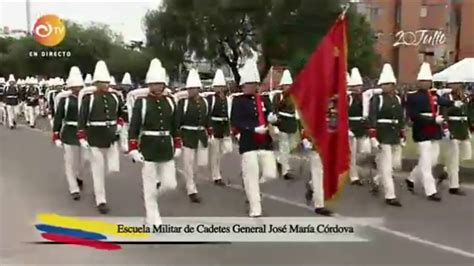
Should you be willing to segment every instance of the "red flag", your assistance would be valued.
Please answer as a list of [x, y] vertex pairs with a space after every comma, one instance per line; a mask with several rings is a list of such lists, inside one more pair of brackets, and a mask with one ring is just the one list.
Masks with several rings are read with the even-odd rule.
[[346, 81], [347, 57], [346, 32], [347, 18], [342, 15], [336, 22], [319, 44], [303, 69], [297, 76], [290, 90], [292, 96], [298, 109], [307, 134], [312, 138], [313, 144], [320, 155], [324, 171], [324, 191], [326, 200], [331, 200], [343, 184], [343, 179], [347, 177], [350, 161], [350, 156], [348, 134], [349, 129], [348, 120], [348, 110]]

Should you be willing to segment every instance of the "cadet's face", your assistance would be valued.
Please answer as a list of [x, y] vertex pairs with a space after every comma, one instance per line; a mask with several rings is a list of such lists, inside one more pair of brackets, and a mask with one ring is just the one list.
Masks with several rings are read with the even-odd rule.
[[77, 87], [72, 87], [69, 89], [73, 92], [72, 93], [77, 95], [78, 93], [79, 95], [79, 91], [83, 88], [80, 86], [75, 86]]
[[448, 87], [454, 90], [455, 89], [462, 89], [462, 83], [451, 83], [447, 85], [449, 86]]
[[289, 85], [283, 85], [282, 88], [283, 92], [286, 92], [284, 93], [288, 92], [291, 86]]
[[107, 82], [101, 82], [99, 81], [95, 83], [95, 87], [96, 86], [98, 90], [104, 91], [108, 90], [109, 86], [109, 83]]
[[155, 95], [161, 95], [163, 93], [164, 87], [165, 87], [163, 83], [150, 83], [152, 84], [148, 84], [148, 86], [150, 90], [151, 93]]
[[391, 83], [386, 83], [388, 84], [383, 84], [381, 85], [383, 92], [388, 93], [393, 92], [395, 88], [395, 86]]
[[432, 84], [432, 82], [430, 81], [419, 81], [419, 87], [422, 89], [427, 90], [431, 88]]
[[226, 88], [225, 86], [217, 86], [213, 87], [214, 91], [217, 92], [223, 92], [227, 89]]
[[352, 92], [357, 93], [358, 93], [358, 94], [362, 92], [362, 86], [358, 85], [359, 86], [353, 86], [350, 88]]
[[257, 85], [259, 84], [255, 83], [247, 83], [242, 86], [243, 88], [244, 95], [245, 94], [255, 94], [257, 91], [258, 86]]
[[199, 88], [189, 88], [187, 89], [189, 97], [196, 97], [199, 93]]

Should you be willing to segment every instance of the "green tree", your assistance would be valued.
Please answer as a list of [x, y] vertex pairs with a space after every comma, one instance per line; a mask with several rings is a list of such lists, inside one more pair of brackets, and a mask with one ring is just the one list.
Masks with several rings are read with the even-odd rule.
[[[322, 0], [318, 1], [306, 0], [244, 0], [240, 1], [222, 0], [164, 0], [161, 7], [148, 13], [145, 17], [145, 23], [147, 42], [150, 49], [162, 60], [164, 65], [168, 67], [174, 67], [190, 59], [206, 59], [218, 64], [227, 64], [239, 81], [238, 68], [242, 62], [241, 58], [246, 56], [251, 48], [260, 52], [260, 64], [263, 76], [271, 65], [278, 64], [288, 65], [295, 73], [301, 69], [319, 41], [326, 33], [341, 11], [340, 0]], [[350, 65], [358, 65], [365, 74], [371, 71], [370, 65], [375, 55], [372, 45], [373, 41], [370, 27], [360, 15], [350, 11], [349, 16], [349, 31], [350, 35], [349, 60]]]

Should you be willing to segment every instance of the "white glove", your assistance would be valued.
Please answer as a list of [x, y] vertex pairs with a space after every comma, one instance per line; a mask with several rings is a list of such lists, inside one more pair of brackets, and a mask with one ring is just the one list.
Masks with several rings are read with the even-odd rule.
[[354, 137], [355, 135], [354, 134], [350, 129], [349, 131], [349, 137]]
[[62, 148], [62, 144], [61, 140], [56, 140], [54, 141], [55, 145], [59, 148]]
[[116, 131], [116, 135], [119, 135], [121, 133], [122, 129], [122, 125], [117, 124]]
[[404, 147], [406, 146], [407, 142], [408, 141], [404, 138], [401, 138], [400, 143], [401, 146]]
[[443, 134], [445, 139], [450, 139], [450, 132], [448, 128], [444, 128], [446, 129], [443, 129]]
[[370, 140], [371, 144], [371, 147], [376, 150], [379, 150], [380, 149], [380, 145], [379, 141], [375, 138], [371, 138]]
[[454, 104], [454, 106], [457, 108], [461, 107], [463, 104], [463, 102], [458, 100], [459, 101], [455, 101]]
[[238, 142], [240, 139], [240, 133], [238, 134], [236, 134], [235, 137]]
[[307, 139], [306, 138], [302, 140], [303, 148], [306, 150], [311, 150], [313, 148], [313, 144]]
[[278, 119], [277, 115], [273, 113], [270, 113], [267, 118], [267, 121], [270, 123], [276, 123]]
[[79, 142], [81, 147], [85, 149], [89, 149], [90, 147], [89, 143], [84, 139], [80, 139]]
[[144, 160], [144, 158], [142, 154], [137, 150], [131, 150], [129, 154], [131, 155], [132, 159], [136, 162], [143, 162]]
[[174, 157], [175, 158], [181, 157], [180, 156], [182, 152], [182, 149], [181, 148], [177, 148], [176, 150], [175, 148]]
[[445, 119], [441, 116], [437, 116], [435, 119], [435, 122], [439, 125], [443, 124], [444, 120]]
[[274, 126], [273, 129], [273, 131], [275, 135], [279, 135], [280, 133], [280, 131], [278, 127]]
[[268, 128], [266, 126], [262, 125], [258, 127], [257, 127], [254, 129], [255, 133], [261, 134], [265, 134], [267, 132]]

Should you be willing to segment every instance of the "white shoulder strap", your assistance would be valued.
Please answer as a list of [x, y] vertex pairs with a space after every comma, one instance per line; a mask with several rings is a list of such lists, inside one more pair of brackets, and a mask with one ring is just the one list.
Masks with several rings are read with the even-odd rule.
[[[94, 94], [91, 94], [89, 105], [89, 111], [88, 115], [89, 117], [90, 116], [92, 109], [94, 101]], [[89, 119], [89, 118], [88, 116], [87, 120]]]
[[384, 103], [383, 100], [383, 96], [382, 95], [378, 95], [379, 101], [379, 112], [382, 108]]
[[183, 115], [185, 115], [187, 111], [188, 105], [188, 99], [185, 99], [184, 102]]
[[64, 117], [67, 117], [68, 112], [69, 100], [70, 100], [68, 96], [65, 100], [65, 104], [64, 106], [65, 110], [65, 114]]
[[147, 109], [147, 100], [146, 98], [142, 98], [142, 107], [141, 111], [142, 125], [143, 126], [145, 122], [145, 118]]
[[210, 111], [212, 114], [215, 104], [215, 95], [212, 95], [211, 98], [211, 107]]
[[173, 100], [169, 97], [166, 97], [167, 100], [170, 106], [172, 113], [174, 113], [174, 104]]
[[353, 98], [352, 95], [348, 95], [349, 99], [348, 107], [349, 106], [350, 107], [351, 106], [353, 102]]
[[396, 96], [398, 100], [400, 105], [402, 104], [402, 101], [399, 95], [396, 95]]
[[206, 114], [207, 114], [209, 106], [208, 103], [207, 99], [203, 97], [203, 100], [206, 106]]
[[232, 103], [233, 97], [229, 96], [227, 97], [227, 101], [228, 107], [227, 105], [228, 109], [228, 115], [229, 119], [231, 117]]

